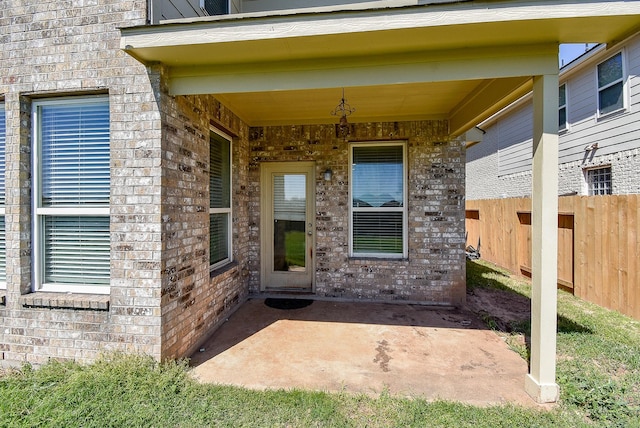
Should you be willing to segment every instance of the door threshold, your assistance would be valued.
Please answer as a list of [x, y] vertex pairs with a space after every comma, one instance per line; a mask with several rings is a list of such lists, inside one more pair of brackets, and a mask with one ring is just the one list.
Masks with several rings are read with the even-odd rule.
[[270, 297], [279, 297], [277, 298], [288, 297], [294, 298], [297, 296], [307, 298], [310, 296], [315, 296], [314, 292], [309, 290], [289, 289], [266, 289], [257, 294], [251, 297], [267, 298]]

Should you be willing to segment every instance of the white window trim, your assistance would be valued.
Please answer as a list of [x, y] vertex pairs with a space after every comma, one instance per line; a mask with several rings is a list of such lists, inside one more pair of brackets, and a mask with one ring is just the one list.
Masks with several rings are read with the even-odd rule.
[[210, 265], [209, 272], [213, 271], [222, 267], [232, 262], [233, 260], [233, 242], [232, 238], [233, 234], [232, 228], [233, 206], [233, 139], [231, 136], [220, 130], [212, 127], [210, 130], [219, 136], [228, 141], [229, 145], [229, 161], [230, 165], [229, 170], [229, 184], [230, 188], [229, 190], [230, 194], [229, 199], [229, 208], [209, 208], [209, 214], [220, 214], [224, 213], [228, 214], [227, 219], [228, 224], [227, 229], [228, 234], [227, 238], [229, 253], [228, 257], [214, 264]]
[[601, 195], [591, 195], [590, 192], [589, 172], [600, 169], [609, 168], [611, 169], [611, 183], [610, 183], [613, 196], [613, 169], [611, 164], [602, 164], [604, 165], [590, 166], [592, 167], [583, 168], [583, 196], [603, 196]]
[[563, 107], [565, 111], [565, 123], [563, 128], [559, 123], [559, 133], [564, 133], [568, 132], [570, 128], [568, 103], [569, 105], [569, 97], [568, 82], [564, 82], [559, 85], [559, 88], [564, 86], [565, 98], [565, 103], [561, 105], [559, 103], [558, 109], [558, 113]]
[[[602, 119], [627, 111], [629, 105], [628, 94], [628, 83], [626, 57], [625, 50], [622, 49], [602, 61], [598, 62], [595, 67], [596, 104], [597, 105], [596, 114], [596, 119]], [[623, 90], [622, 99], [623, 97], [623, 105], [621, 108], [605, 113], [601, 113], [600, 98], [600, 92], [620, 82], [622, 82]], [[621, 55], [622, 71], [622, 77], [602, 87], [599, 86], [598, 66], [618, 55], [619, 53]]]
[[42, 190], [42, 160], [40, 156], [42, 142], [39, 125], [39, 107], [45, 105], [61, 105], [93, 103], [97, 100], [108, 100], [108, 96], [104, 95], [92, 96], [65, 97], [63, 98], [34, 101], [32, 107], [32, 163], [33, 167], [32, 182], [32, 217], [33, 277], [32, 290], [44, 292], [71, 292], [93, 294], [110, 294], [110, 286], [106, 285], [78, 284], [53, 284], [43, 282], [44, 276], [44, 222], [45, 216], [79, 216], [92, 215], [110, 217], [110, 207], [42, 207], [40, 197]]
[[[408, 258], [408, 191], [407, 187], [408, 181], [407, 146], [406, 141], [380, 141], [378, 142], [355, 142], [350, 144], [349, 149], [349, 233], [349, 256], [356, 258], [374, 258], [397, 259], [404, 259]], [[403, 204], [402, 209], [386, 207], [376, 207], [376, 212], [403, 212], [403, 218], [402, 224], [403, 230], [403, 249], [402, 254], [378, 253], [354, 253], [353, 246], [353, 213], [366, 211], [353, 208], [353, 176], [353, 147], [370, 147], [372, 146], [402, 146], [403, 150]]]

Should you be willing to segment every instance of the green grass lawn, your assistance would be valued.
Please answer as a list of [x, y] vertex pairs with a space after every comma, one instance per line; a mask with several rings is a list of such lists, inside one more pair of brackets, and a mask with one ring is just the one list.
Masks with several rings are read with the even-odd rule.
[[[219, 426], [300, 427], [546, 427], [604, 426], [640, 427], [640, 322], [579, 300], [561, 291], [559, 297], [558, 380], [561, 387], [561, 401], [553, 410], [539, 410], [508, 406], [481, 408], [451, 402], [428, 402], [418, 399], [395, 398], [385, 394], [375, 397], [343, 393], [335, 394], [305, 391], [252, 391], [239, 388], [198, 384], [189, 377], [187, 364], [178, 362], [158, 363], [145, 356], [109, 355], [91, 365], [51, 362], [36, 370], [27, 366], [0, 375], [0, 427], [215, 427]], [[508, 274], [482, 262], [468, 264], [468, 287], [493, 287], [529, 295], [528, 282], [513, 279]], [[528, 335], [527, 322], [510, 327], [509, 335]]]
[[302, 267], [306, 266], [305, 261], [305, 248], [306, 236], [303, 231], [294, 231], [287, 231], [285, 235], [285, 259], [288, 266], [298, 266]]

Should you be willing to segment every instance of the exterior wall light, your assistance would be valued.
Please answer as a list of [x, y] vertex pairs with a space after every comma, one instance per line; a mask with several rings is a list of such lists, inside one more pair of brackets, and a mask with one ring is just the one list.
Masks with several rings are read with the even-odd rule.
[[327, 168], [324, 172], [323, 174], [325, 182], [326, 181], [331, 181], [332, 179], [333, 171], [329, 168]]

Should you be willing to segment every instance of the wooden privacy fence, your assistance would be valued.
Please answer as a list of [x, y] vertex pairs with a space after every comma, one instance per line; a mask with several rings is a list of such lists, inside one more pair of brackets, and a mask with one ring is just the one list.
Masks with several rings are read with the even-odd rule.
[[[640, 225], [640, 195], [616, 195], [612, 196], [572, 196], [559, 198], [558, 234], [558, 285], [581, 298], [636, 318], [640, 320], [640, 244], [637, 236]], [[466, 221], [467, 239], [466, 244], [480, 250], [481, 258], [521, 275], [530, 277], [531, 267], [531, 198], [510, 198], [493, 200], [475, 200], [466, 202]]]

